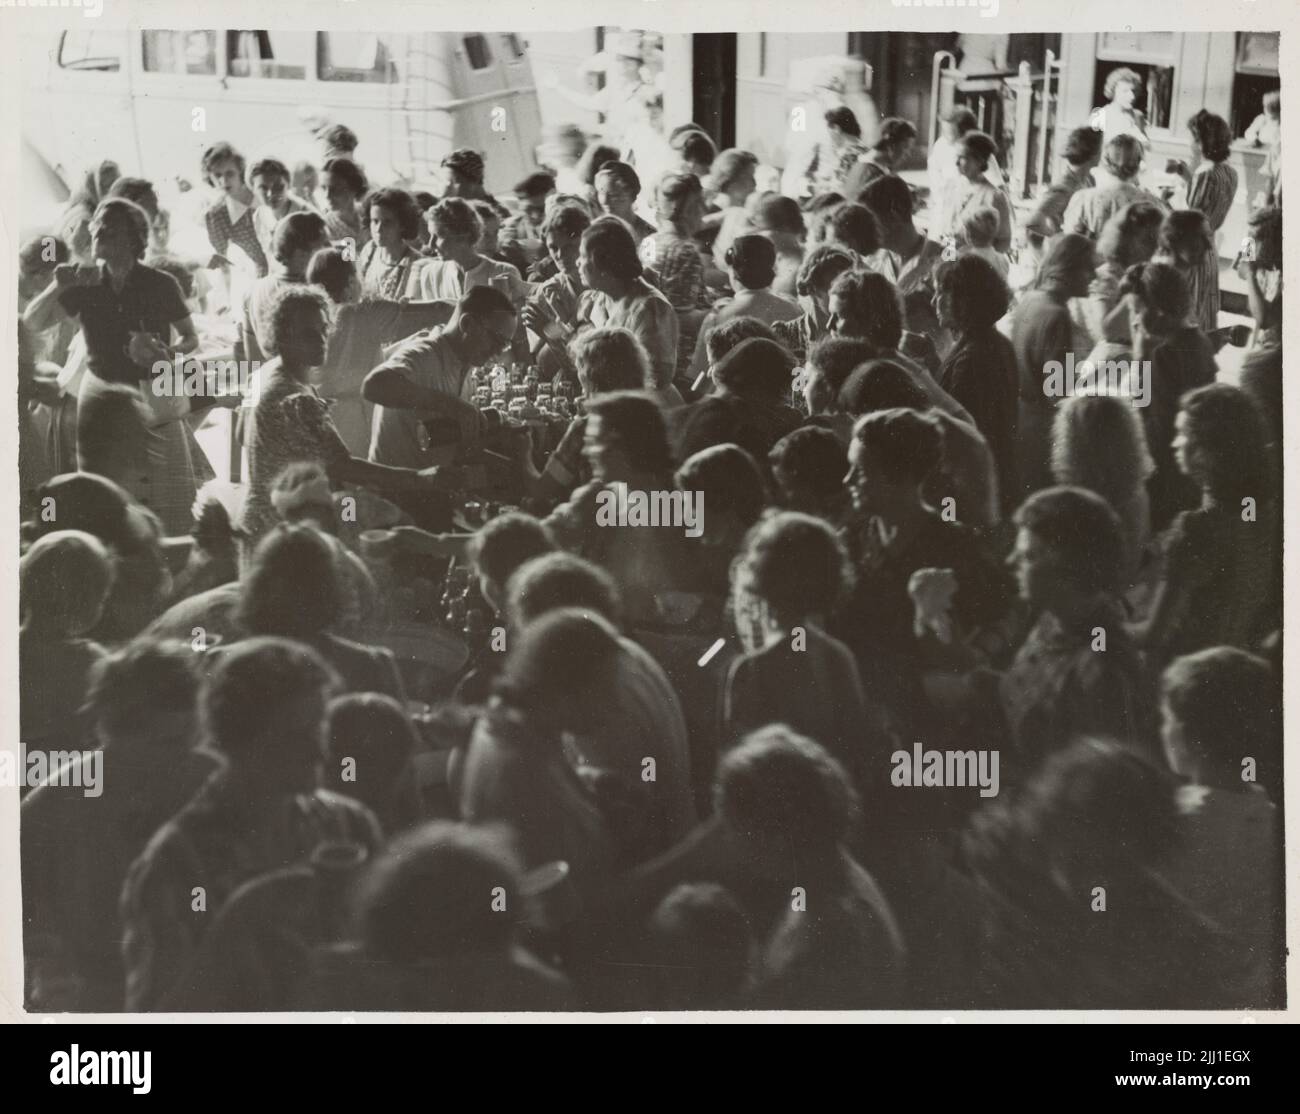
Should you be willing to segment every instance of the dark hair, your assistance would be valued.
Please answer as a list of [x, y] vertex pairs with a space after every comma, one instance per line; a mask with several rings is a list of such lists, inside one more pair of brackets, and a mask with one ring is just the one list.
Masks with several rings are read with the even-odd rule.
[[445, 197], [423, 215], [426, 222], [435, 232], [440, 226], [453, 236], [469, 239], [476, 243], [482, 236], [482, 221], [472, 203], [460, 197]]
[[514, 936], [517, 919], [494, 910], [491, 895], [500, 887], [509, 902], [521, 902], [522, 868], [504, 831], [480, 826], [471, 827], [443, 821], [426, 824], [393, 840], [366, 871], [359, 885], [359, 929], [367, 953], [377, 959], [403, 963], [507, 948]]
[[251, 633], [288, 637], [311, 638], [327, 631], [337, 623], [342, 613], [343, 595], [334, 553], [322, 534], [311, 525], [282, 523], [272, 529], [257, 546], [244, 585], [238, 611], [239, 623]]
[[810, 296], [816, 288], [829, 285], [834, 278], [844, 271], [854, 269], [855, 261], [847, 251], [832, 244], [820, 244], [813, 247], [805, 254], [796, 277], [796, 293], [802, 296]]
[[943, 461], [943, 434], [935, 420], [914, 410], [897, 408], [867, 414], [856, 421], [852, 436], [883, 476], [890, 482], [921, 484], [940, 467]]
[[639, 392], [621, 391], [601, 395], [587, 402], [587, 415], [601, 418], [603, 431], [614, 438], [636, 467], [652, 475], [669, 475], [672, 469], [672, 460], [666, 426], [660, 408], [649, 396]]
[[756, 337], [777, 342], [776, 336], [770, 326], [756, 318], [748, 315], [737, 315], [723, 320], [714, 325], [706, 335], [705, 341], [706, 351], [710, 364], [715, 365], [720, 361], [734, 348], [745, 340]]
[[1067, 162], [1076, 167], [1081, 166], [1098, 157], [1101, 149], [1102, 132], [1089, 126], [1082, 126], [1072, 130], [1068, 135], [1063, 154]]
[[517, 627], [525, 627], [547, 613], [564, 609], [575, 609], [596, 614], [611, 624], [620, 623], [622, 607], [619, 589], [610, 574], [602, 567], [573, 554], [561, 551], [543, 554], [523, 562], [508, 579], [506, 612]]
[[826, 111], [824, 117], [827, 127], [834, 127], [855, 139], [861, 137], [861, 128], [856, 116], [848, 106], [840, 106]]
[[[586, 148], [576, 168], [577, 177], [588, 186], [594, 188], [595, 177], [605, 168], [616, 163], [630, 174], [631, 180], [635, 181], [634, 196], [640, 192], [640, 181], [630, 166], [619, 161], [620, 152], [617, 148], [602, 144], [594, 144]], [[623, 172], [616, 169], [615, 174]]]
[[713, 799], [725, 827], [742, 837], [831, 856], [848, 833], [857, 812], [857, 796], [843, 768], [822, 746], [780, 724], [754, 731], [719, 760]]
[[630, 164], [623, 162], [616, 157], [604, 163], [598, 170], [593, 173], [593, 185], [595, 177], [602, 174], [607, 175], [627, 190], [634, 199], [640, 194], [642, 186], [639, 176]]
[[286, 165], [278, 159], [270, 158], [263, 158], [253, 164], [249, 174], [249, 182], [260, 176], [270, 178], [282, 178], [289, 182], [293, 176]]
[[639, 339], [629, 330], [618, 326], [583, 330], [569, 345], [570, 357], [579, 370], [580, 379], [585, 377], [588, 394], [592, 396], [618, 391], [635, 391], [646, 389], [652, 381], [652, 372], [649, 357]]
[[841, 409], [855, 418], [882, 410], [907, 409], [923, 412], [931, 408], [930, 400], [908, 371], [896, 362], [887, 358], [874, 358], [855, 368], [839, 392], [839, 404]]
[[438, 200], [435, 194], [428, 191], [420, 190], [412, 191], [412, 195], [418, 206], [422, 215], [437, 204]]
[[821, 500], [835, 500], [841, 495], [847, 466], [846, 447], [831, 430], [816, 426], [803, 426], [782, 437], [771, 449], [768, 459], [773, 473], [782, 484], [796, 485]]
[[979, 159], [987, 167], [988, 162], [997, 155], [997, 144], [990, 136], [983, 132], [977, 130], [963, 133], [958, 141], [958, 145], [967, 155]]
[[542, 226], [543, 238], [553, 233], [565, 236], [579, 236], [592, 224], [592, 218], [585, 208], [570, 204], [557, 205], [547, 214]]
[[132, 201], [118, 197], [109, 197], [99, 203], [91, 220], [102, 222], [106, 219], [120, 221], [134, 241], [134, 253], [137, 259], [142, 259], [147, 251], [149, 235], [149, 219], [144, 209]]
[[988, 260], [972, 254], [961, 254], [957, 259], [941, 263], [934, 271], [935, 291], [951, 296], [951, 312], [960, 333], [991, 327], [1007, 312], [1011, 296], [1006, 282]]
[[846, 301], [851, 308], [855, 329], [864, 330], [863, 338], [880, 350], [895, 351], [902, 338], [904, 317], [902, 302], [896, 287], [887, 277], [875, 271], [850, 271], [842, 274], [835, 280], [830, 291], [831, 296]]
[[530, 174], [514, 185], [513, 192], [517, 195], [532, 198], [543, 197], [553, 191], [556, 185], [554, 175], [544, 171], [537, 171]]
[[656, 206], [662, 218], [672, 221], [679, 221], [684, 214], [687, 206], [692, 200], [702, 198], [703, 192], [699, 178], [690, 173], [671, 172], [662, 177], [656, 187]]
[[106, 193], [105, 197], [120, 197], [132, 201], [143, 209], [152, 221], [158, 218], [160, 206], [156, 191], [152, 183], [144, 178], [124, 176], [113, 182]]
[[1185, 453], [1193, 479], [1225, 506], [1239, 505], [1246, 496], [1262, 503], [1271, 496], [1271, 471], [1263, 419], [1251, 397], [1238, 387], [1223, 383], [1213, 383], [1188, 392], [1180, 400], [1189, 450]]
[[1088, 237], [1077, 233], [1066, 232], [1057, 235], [1048, 242], [1035, 279], [1035, 286], [1044, 287], [1059, 283], [1084, 271], [1090, 275], [1094, 272], [1096, 260], [1096, 243]]
[[757, 156], [746, 150], [735, 148], [729, 148], [718, 154], [711, 169], [714, 189], [724, 191], [747, 171], [753, 171], [758, 163]]
[[[48, 270], [68, 260], [70, 253], [67, 243], [58, 236], [50, 235], [32, 236], [19, 250], [19, 263], [21, 271], [27, 274]], [[44, 258], [47, 246], [53, 249], [54, 258], [50, 261]]]
[[238, 167], [241, 181], [244, 177], [246, 162], [244, 158], [230, 143], [222, 141], [214, 144], [205, 149], [201, 156], [201, 172], [205, 181], [212, 182], [212, 174], [216, 166], [227, 161], [233, 161]]
[[1256, 245], [1256, 265], [1262, 269], [1280, 269], [1282, 265], [1282, 211], [1280, 205], [1258, 208], [1251, 214], [1248, 220], [1250, 234]]
[[855, 370], [877, 354], [878, 349], [871, 341], [864, 338], [837, 336], [828, 336], [814, 343], [806, 355], [805, 363], [823, 375], [832, 394], [837, 395]]
[[1112, 261], [1124, 267], [1148, 261], [1156, 250], [1160, 228], [1166, 215], [1165, 209], [1153, 199], [1149, 201], [1134, 201], [1111, 215], [1102, 227], [1097, 240], [1097, 254], [1103, 259]]
[[679, 884], [663, 898], [649, 920], [648, 961], [660, 980], [662, 998], [654, 1004], [666, 1010], [717, 1009], [737, 1000], [747, 985], [754, 940], [745, 914], [731, 893], [719, 883], [700, 882]]
[[[140, 637], [95, 662], [88, 680], [85, 708], [98, 736], [110, 746], [114, 740], [129, 738], [161, 717], [172, 718], [183, 723], [186, 718], [197, 718], [200, 681], [195, 651], [183, 642]], [[189, 746], [192, 740], [187, 736], [182, 745]]]
[[1281, 784], [1280, 684], [1266, 660], [1234, 647], [1218, 646], [1176, 658], [1162, 673], [1161, 697], [1181, 727], [1185, 745], [1192, 751], [1213, 785], [1242, 787], [1242, 758], [1251, 756], [1262, 769], [1260, 780], [1272, 788]]
[[832, 527], [821, 518], [793, 511], [781, 511], [768, 516], [751, 529], [742, 546], [736, 572], [749, 591], [768, 604], [778, 622], [788, 626], [814, 615], [830, 618], [849, 582], [848, 557], [843, 545]]
[[[319, 731], [329, 695], [338, 686], [338, 677], [312, 647], [279, 637], [251, 637], [220, 649], [200, 693], [200, 710], [207, 736], [223, 756], [272, 766], [318, 762], [320, 752], [298, 755], [285, 746], [284, 734], [289, 727], [308, 728], [314, 726], [299, 719], [305, 711], [314, 716]], [[304, 705], [319, 704], [318, 713]]]
[[318, 133], [318, 137], [328, 148], [349, 154], [357, 148], [359, 141], [354, 131], [345, 125], [336, 124], [327, 127]]
[[478, 152], [468, 148], [459, 148], [451, 152], [443, 158], [440, 165], [458, 176], [481, 186], [484, 178], [485, 166], [483, 156]]
[[[337, 772], [331, 775], [329, 788], [360, 800], [379, 814], [399, 778], [410, 769], [413, 757], [419, 746], [419, 737], [403, 706], [390, 695], [373, 692], [356, 692], [337, 696], [328, 705], [325, 744], [328, 767]], [[354, 758], [356, 768], [353, 781], [341, 781], [344, 758]]]
[[[531, 620], [515, 624], [521, 628], [493, 690], [510, 704], [529, 713], [530, 725], [542, 736], [566, 730], [609, 698], [616, 682], [621, 646], [616, 628], [598, 612], [562, 605], [555, 609], [533, 611]], [[516, 581], [526, 577], [534, 565], [544, 562], [553, 564], [566, 555], [552, 554], [529, 563], [516, 576]], [[516, 602], [515, 586], [512, 582], [511, 601]]]
[[775, 278], [776, 248], [767, 237], [756, 234], [743, 234], [736, 237], [727, 249], [724, 258], [727, 265], [733, 268], [738, 282], [747, 289], [756, 290], [769, 288]]
[[958, 137], [976, 129], [978, 121], [974, 111], [965, 105], [956, 105], [941, 117], [943, 121], [954, 125]]
[[1125, 273], [1119, 284], [1118, 292], [1121, 297], [1133, 293], [1143, 304], [1143, 319], [1152, 332], [1166, 332], [1180, 325], [1187, 317], [1191, 306], [1189, 284], [1176, 268], [1166, 263], [1148, 262], [1134, 264]]
[[881, 247], [881, 231], [875, 215], [865, 206], [851, 201], [837, 208], [829, 221], [832, 240], [853, 250], [863, 257], [871, 255]]
[[718, 444], [698, 451], [685, 460], [677, 471], [676, 480], [678, 488], [684, 491], [698, 491], [702, 493], [705, 507], [724, 508], [747, 528], [756, 521], [767, 503], [767, 492], [763, 474], [752, 456], [736, 444]]
[[1120, 591], [1124, 578], [1125, 559], [1122, 527], [1116, 513], [1100, 495], [1079, 487], [1057, 486], [1040, 490], [1029, 496], [1014, 514], [1014, 525], [1031, 533], [1053, 552], [1056, 573], [1084, 592], [1114, 595]]
[[63, 638], [76, 638], [96, 625], [110, 596], [117, 573], [116, 562], [107, 547], [94, 535], [78, 529], [61, 529], [45, 534], [34, 541], [22, 556], [19, 566], [20, 603], [24, 627], [30, 621]]
[[305, 271], [305, 277], [308, 283], [322, 287], [335, 304], [343, 304], [351, 280], [356, 276], [356, 267], [354, 261], [340, 249], [326, 248], [313, 253]]
[[556, 544], [547, 526], [535, 517], [521, 512], [512, 512], [497, 516], [481, 527], [471, 539], [469, 558], [479, 573], [497, 585], [504, 587], [516, 570], [534, 558], [555, 551]]
[[275, 226], [272, 237], [272, 253], [281, 264], [287, 265], [292, 256], [312, 245], [328, 239], [328, 228], [323, 218], [317, 212], [293, 212], [280, 219]]
[[1212, 229], [1205, 214], [1195, 209], [1171, 211], [1165, 218], [1158, 235], [1158, 246], [1162, 251], [1187, 262], [1190, 266], [1197, 266], [1215, 249]]
[[805, 234], [806, 230], [801, 211], [797, 202], [793, 199], [777, 193], [770, 192], [765, 194], [756, 207], [754, 213], [754, 223], [760, 230], [774, 232], [785, 232], [801, 237]]
[[794, 361], [788, 350], [778, 342], [761, 338], [747, 338], [734, 347], [712, 367], [713, 378], [719, 385], [736, 394], [778, 402], [788, 395]]
[[911, 190], [906, 181], [897, 175], [888, 174], [878, 177], [860, 191], [857, 198], [858, 203], [862, 204], [878, 218], [903, 220], [911, 218], [914, 212], [914, 203]]
[[603, 216], [593, 221], [583, 234], [582, 244], [591, 260], [602, 270], [624, 281], [632, 281], [642, 276], [643, 268], [638, 252], [636, 240], [626, 224], [617, 217]]
[[457, 310], [460, 314], [474, 317], [480, 320], [492, 314], [515, 314], [515, 308], [508, 295], [503, 291], [491, 286], [481, 285], [472, 287], [463, 293], [457, 303]]
[[418, 237], [421, 227], [422, 213], [413, 196], [405, 190], [392, 187], [382, 187], [368, 193], [360, 205], [363, 220], [369, 223], [372, 208], [378, 206], [387, 209], [396, 216], [401, 236], [405, 241]]
[[873, 146], [875, 149], [896, 148], [917, 137], [917, 130], [911, 122], [903, 118], [891, 117], [882, 121], [879, 130], [877, 139]]
[[369, 187], [365, 174], [357, 163], [345, 156], [335, 156], [325, 161], [322, 167], [322, 171], [338, 178], [358, 200], [363, 198]]
[[1103, 86], [1103, 95], [1108, 101], [1114, 98], [1117, 87], [1121, 84], [1127, 84], [1133, 86], [1135, 93], [1140, 93], [1144, 84], [1141, 75], [1130, 67], [1119, 67], [1108, 73]]
[[701, 165], [707, 168], [711, 167], [717, 156], [717, 149], [712, 139], [705, 132], [698, 130], [690, 130], [684, 135], [678, 149], [683, 161]]

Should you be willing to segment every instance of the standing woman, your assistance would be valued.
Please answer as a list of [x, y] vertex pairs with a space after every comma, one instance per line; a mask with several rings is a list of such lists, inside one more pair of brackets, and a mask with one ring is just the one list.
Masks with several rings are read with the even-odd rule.
[[423, 215], [413, 197], [403, 189], [382, 188], [367, 194], [360, 206], [362, 217], [369, 228], [370, 240], [361, 250], [357, 260], [362, 296], [380, 298], [393, 301], [420, 300], [420, 274], [429, 262], [409, 245], [420, 236]]
[[693, 238], [704, 217], [703, 191], [699, 179], [692, 174], [667, 174], [659, 182], [656, 192], [656, 205], [659, 230], [655, 235], [642, 240], [639, 249], [640, 257], [650, 279], [669, 300], [678, 316], [679, 336], [677, 371], [684, 373], [689, 363], [700, 327], [710, 305], [704, 279], [703, 261]]
[[947, 227], [944, 231], [955, 240], [961, 240], [963, 226], [967, 215], [979, 208], [991, 207], [998, 213], [999, 223], [992, 245], [998, 252], [1005, 253], [1009, 251], [1012, 239], [1011, 209], [1006, 193], [989, 182], [986, 175], [991, 164], [995, 163], [996, 145], [991, 137], [980, 131], [971, 131], [961, 137], [957, 145], [957, 171], [965, 183], [957, 193]]
[[180, 417], [146, 405], [154, 396], [148, 386], [154, 365], [160, 361], [171, 367], [174, 354], [190, 353], [198, 346], [198, 336], [178, 284], [170, 275], [141, 263], [149, 242], [149, 218], [139, 206], [119, 197], [102, 201], [90, 225], [93, 255], [100, 267], [65, 264], [55, 269], [56, 281], [28, 306], [27, 322], [41, 329], [67, 315], [80, 323], [88, 355], [88, 369], [79, 391], [76, 441], [79, 468], [112, 478], [160, 517], [168, 534], [187, 534], [192, 524], [190, 512], [196, 493], [195, 463]]
[[650, 356], [654, 387], [652, 393], [662, 405], [680, 405], [683, 399], [673, 384], [677, 362], [679, 330], [677, 314], [666, 296], [643, 278], [643, 268], [632, 234], [624, 223], [616, 218], [602, 217], [591, 224], [583, 234], [580, 245], [579, 268], [586, 290], [579, 313], [580, 323], [598, 327], [624, 327], [639, 340]]
[[1150, 362], [1146, 367], [1150, 393], [1148, 405], [1141, 410], [1149, 448], [1156, 467], [1149, 484], [1152, 530], [1163, 530], [1177, 513], [1196, 504], [1196, 486], [1178, 469], [1172, 445], [1180, 399], [1188, 391], [1214, 382], [1217, 372], [1212, 343], [1192, 317], [1187, 282], [1175, 268], [1157, 260], [1131, 267], [1121, 283], [1120, 294], [1128, 302], [1134, 360]]
[[1128, 267], [1149, 261], [1157, 249], [1159, 232], [1166, 211], [1153, 200], [1135, 201], [1114, 213], [1103, 226], [1097, 242], [1098, 265], [1082, 310], [1083, 325], [1094, 345], [1104, 342], [1128, 344], [1130, 330], [1125, 309], [1110, 320], [1113, 311], [1124, 306], [1119, 294], [1119, 285]]
[[1068, 232], [1050, 240], [1033, 289], [1026, 294], [1014, 312], [1012, 324], [1012, 342], [1018, 366], [1019, 400], [1018, 468], [1024, 496], [1053, 483], [1050, 467], [1052, 420], [1063, 394], [1055, 389], [1063, 380], [1052, 378], [1050, 364], [1059, 367], [1058, 376], [1063, 376], [1068, 356], [1075, 348], [1069, 299], [1086, 296], [1094, 271], [1094, 243], [1086, 237]]
[[926, 232], [933, 239], [938, 240], [951, 224], [951, 214], [964, 181], [956, 166], [959, 141], [965, 134], [977, 130], [977, 120], [973, 111], [965, 106], [956, 106], [941, 118], [939, 135], [931, 146], [927, 159], [927, 164], [931, 209], [926, 215]]
[[1144, 152], [1150, 147], [1145, 113], [1135, 106], [1143, 88], [1143, 80], [1137, 72], [1126, 66], [1109, 72], [1104, 84], [1103, 93], [1108, 103], [1094, 113], [1094, 125], [1100, 127], [1104, 143], [1119, 135], [1130, 135], [1139, 142]]
[[1014, 508], [1017, 493], [1018, 379], [1016, 356], [1010, 341], [997, 330], [996, 322], [1005, 314], [1010, 302], [1010, 291], [993, 266], [979, 256], [965, 255], [936, 269], [934, 306], [941, 326], [950, 330], [955, 342], [942, 363], [938, 385], [970, 413], [979, 432], [984, 435], [996, 464], [1003, 511]]
[[1220, 300], [1217, 253], [1210, 225], [1204, 214], [1194, 208], [1167, 214], [1158, 234], [1158, 249], [1153, 259], [1171, 266], [1182, 275], [1188, 286], [1192, 317], [1207, 336], [1217, 328]]
[[370, 228], [357, 205], [367, 194], [368, 184], [364, 172], [352, 159], [340, 156], [327, 160], [322, 169], [322, 189], [326, 198], [325, 217], [329, 236], [332, 241], [351, 240], [358, 252], [368, 243], [371, 237]]

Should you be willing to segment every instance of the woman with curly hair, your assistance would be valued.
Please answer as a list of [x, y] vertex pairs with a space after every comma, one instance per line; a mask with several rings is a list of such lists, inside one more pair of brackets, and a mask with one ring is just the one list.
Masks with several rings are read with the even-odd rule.
[[854, 267], [853, 257], [848, 251], [833, 244], [818, 244], [810, 249], [800, 265], [796, 279], [795, 290], [804, 313], [790, 320], [773, 323], [772, 329], [778, 340], [801, 362], [815, 343], [829, 335], [830, 312], [829, 305], [830, 289], [838, 277]]
[[1189, 119], [1190, 147], [1195, 164], [1194, 169], [1180, 161], [1176, 170], [1187, 185], [1187, 207], [1204, 213], [1214, 234], [1219, 232], [1230, 209], [1238, 187], [1238, 173], [1229, 163], [1232, 134], [1228, 124], [1222, 117], [1202, 109]]
[[322, 168], [321, 188], [326, 200], [324, 215], [332, 242], [350, 240], [358, 251], [369, 243], [371, 236], [370, 225], [364, 220], [359, 204], [368, 192], [369, 185], [364, 172], [351, 158], [337, 156], [326, 161]]
[[1103, 497], [1118, 516], [1123, 534], [1128, 583], [1134, 581], [1150, 533], [1149, 504], [1146, 483], [1154, 469], [1141, 422], [1130, 399], [1106, 395], [1079, 395], [1066, 399], [1056, 408], [1052, 427], [1051, 470], [1055, 483], [1087, 489]]
[[1280, 602], [1280, 554], [1276, 494], [1262, 421], [1251, 399], [1239, 388], [1216, 382], [1183, 396], [1172, 447], [1179, 470], [1200, 488], [1200, 505], [1179, 515], [1163, 539], [1165, 578], [1157, 589], [1148, 618], [1133, 628], [1134, 635], [1160, 660], [1218, 645], [1252, 648], [1275, 626]]
[[1186, 280], [1172, 265], [1154, 261], [1132, 266], [1121, 281], [1120, 294], [1128, 304], [1134, 360], [1146, 362], [1144, 369], [1150, 384], [1150, 399], [1142, 414], [1148, 446], [1156, 467], [1149, 484], [1152, 529], [1163, 530], [1178, 512], [1195, 504], [1197, 496], [1194, 485], [1177, 469], [1172, 444], [1180, 398], [1188, 391], [1214, 382], [1218, 369], [1209, 337], [1189, 318], [1191, 306]]
[[955, 342], [941, 365], [939, 385], [970, 413], [987, 442], [997, 464], [999, 489], [1004, 510], [1011, 510], [1019, 490], [1016, 454], [1019, 424], [1017, 355], [1010, 341], [996, 329], [996, 322], [1008, 311], [1011, 291], [988, 261], [968, 254], [935, 269], [935, 309], [941, 326], [951, 331]]
[[1150, 139], [1147, 132], [1148, 121], [1144, 112], [1136, 106], [1144, 85], [1141, 75], [1129, 67], [1119, 67], [1107, 75], [1103, 88], [1103, 94], [1108, 104], [1094, 112], [1094, 123], [1102, 131], [1103, 143], [1119, 135], [1130, 135], [1140, 143], [1144, 151], [1150, 147]]
[[1203, 213], [1194, 208], [1169, 214], [1161, 226], [1158, 237], [1158, 250], [1152, 259], [1170, 265], [1180, 273], [1188, 284], [1192, 318], [1207, 335], [1216, 330], [1220, 303], [1218, 258], [1210, 223]]
[[420, 273], [429, 263], [410, 244], [421, 236], [422, 214], [413, 196], [403, 189], [382, 187], [367, 194], [359, 206], [362, 219], [369, 228], [370, 240], [357, 256], [357, 265], [363, 297], [378, 297], [394, 301], [421, 299]]

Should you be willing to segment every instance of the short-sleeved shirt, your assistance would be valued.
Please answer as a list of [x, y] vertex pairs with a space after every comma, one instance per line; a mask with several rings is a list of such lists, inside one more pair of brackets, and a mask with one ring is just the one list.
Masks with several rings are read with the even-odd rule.
[[643, 345], [650, 357], [656, 388], [670, 386], [675, 375], [678, 352], [679, 326], [677, 315], [671, 303], [663, 293], [643, 279], [639, 279], [637, 291], [630, 297], [617, 302], [605, 294], [592, 290], [583, 292], [579, 313], [580, 326], [586, 324], [596, 327], [623, 327], [632, 332]]
[[[454, 350], [443, 329], [439, 327], [408, 342], [383, 363], [379, 368], [395, 371], [423, 389], [440, 392], [456, 398], [462, 397], [468, 366]], [[420, 446], [420, 411], [376, 405], [373, 420], [369, 459], [380, 464], [398, 467], [420, 468], [427, 464]]]
[[462, 295], [477, 286], [496, 286], [507, 294], [516, 310], [520, 309], [529, 296], [531, 288], [514, 266], [482, 255], [479, 263], [469, 270], [464, 270], [457, 264], [448, 260], [432, 260], [420, 272], [422, 300], [443, 300], [458, 301]]
[[106, 269], [101, 268], [101, 282], [92, 285], [68, 287], [58, 294], [59, 302], [66, 313], [79, 319], [85, 337], [89, 370], [103, 380], [132, 386], [151, 375], [150, 369], [135, 364], [126, 353], [132, 331], [150, 332], [169, 344], [172, 324], [191, 315], [176, 280], [165, 272], [137, 263], [129, 273], [120, 292], [113, 289]]
[[317, 212], [313, 207], [291, 194], [286, 194], [284, 215], [277, 217], [269, 207], [259, 204], [253, 208], [253, 226], [269, 266], [274, 266], [274, 232], [280, 220], [289, 215], [296, 213], [312, 213]]
[[270, 489], [276, 477], [287, 465], [297, 462], [316, 462], [327, 468], [351, 455], [330, 419], [328, 402], [320, 397], [312, 386], [295, 380], [282, 371], [280, 361], [276, 359], [262, 366], [256, 376], [255, 404], [249, 414], [245, 434], [248, 457], [248, 491], [243, 512], [242, 527], [251, 545], [280, 520], [270, 500]]

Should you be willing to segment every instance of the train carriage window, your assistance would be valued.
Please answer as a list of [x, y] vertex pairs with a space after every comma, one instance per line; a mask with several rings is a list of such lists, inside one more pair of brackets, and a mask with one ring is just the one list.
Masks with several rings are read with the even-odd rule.
[[462, 40], [470, 68], [476, 71], [488, 68], [493, 63], [493, 57], [486, 36], [479, 34], [465, 35]]
[[143, 67], [145, 71], [178, 75], [200, 75], [215, 76], [217, 69], [217, 35], [215, 31], [175, 30], [151, 30], [143, 32]]
[[406, 36], [384, 33], [372, 33], [325, 31], [318, 34], [318, 72], [321, 80], [327, 81], [394, 84], [402, 81], [402, 71], [399, 67], [399, 58], [404, 69]]
[[121, 70], [127, 46], [127, 33], [108, 30], [66, 31], [60, 41], [58, 63], [61, 68], [83, 71], [117, 72]]
[[259, 78], [301, 80], [308, 77], [315, 46], [315, 32], [248, 30], [226, 32], [229, 75], [236, 78]]

